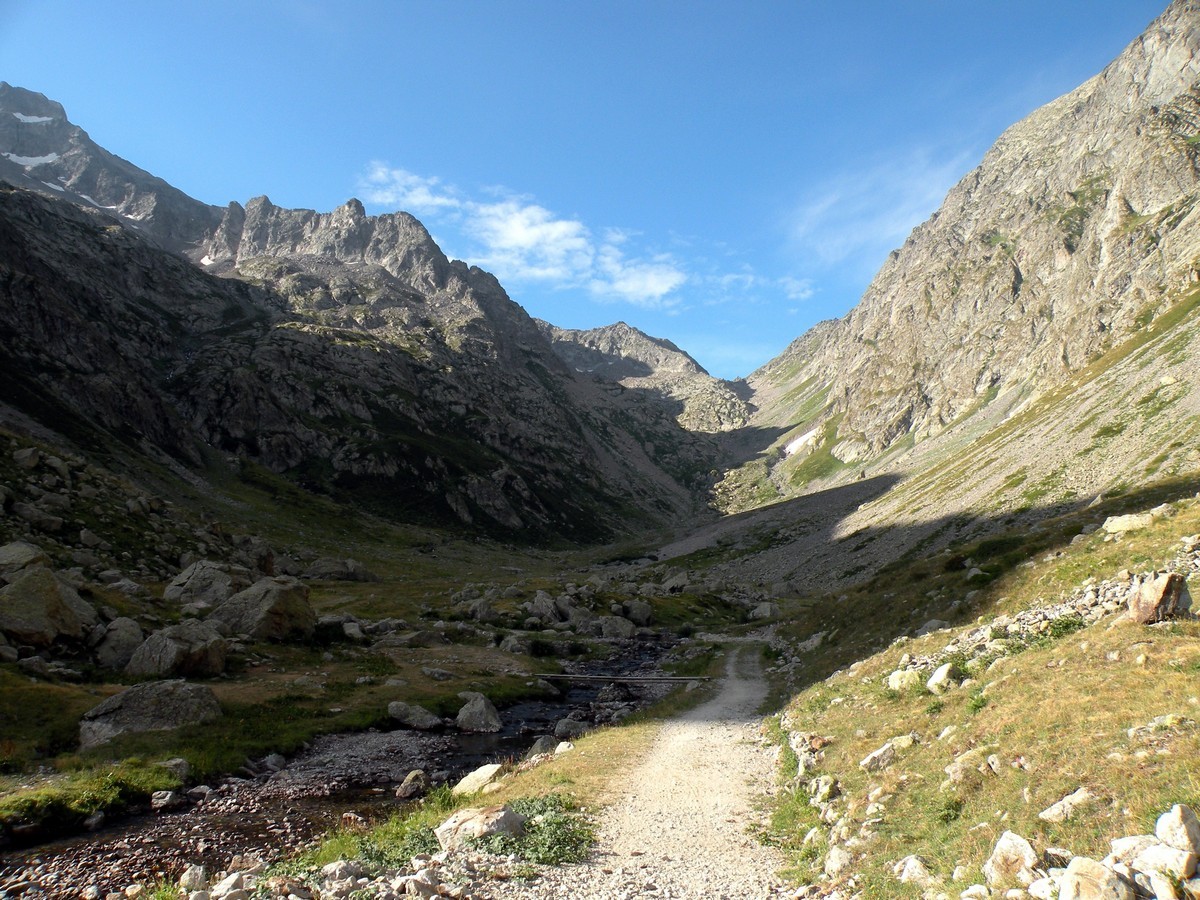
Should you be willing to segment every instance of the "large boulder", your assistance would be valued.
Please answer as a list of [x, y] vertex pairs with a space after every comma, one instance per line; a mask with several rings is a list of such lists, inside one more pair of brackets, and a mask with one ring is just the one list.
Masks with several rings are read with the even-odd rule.
[[467, 701], [457, 714], [456, 723], [459, 730], [463, 731], [485, 733], [493, 733], [502, 730], [502, 723], [494, 705], [481, 693], [468, 691], [459, 694], [460, 698]]
[[637, 626], [644, 627], [649, 626], [653, 619], [653, 607], [647, 601], [632, 599], [626, 601], [622, 604], [624, 616]]
[[1162, 573], [1143, 582], [1132, 590], [1127, 601], [1129, 619], [1138, 624], [1149, 624], [1177, 617], [1186, 617], [1190, 614], [1191, 600], [1185, 578], [1177, 573]]
[[308, 598], [308, 588], [294, 577], [281, 576], [261, 579], [249, 588], [234, 595], [214, 609], [209, 617], [225, 624], [231, 633], [248, 635], [253, 638], [271, 641], [306, 640], [312, 637], [318, 618]]
[[193, 619], [155, 632], [133, 653], [125, 669], [127, 674], [135, 676], [153, 676], [157, 677], [173, 675], [206, 677], [219, 675], [224, 671], [228, 649], [228, 643], [212, 625]]
[[467, 845], [468, 841], [498, 834], [504, 834], [516, 837], [524, 833], [525, 818], [505, 805], [485, 808], [471, 808], [460, 810], [435, 829], [435, 835], [443, 850], [455, 850]]
[[207, 560], [199, 560], [186, 568], [165, 588], [163, 596], [165, 600], [204, 609], [212, 607], [230, 598], [238, 590], [249, 585], [246, 577], [232, 571], [228, 565]]
[[97, 664], [105, 668], [116, 670], [122, 669], [127, 665], [137, 649], [143, 644], [144, 636], [141, 626], [133, 619], [128, 617], [120, 617], [110, 622], [94, 652]]
[[133, 686], [109, 698], [85, 713], [80, 721], [80, 743], [83, 750], [101, 745], [123, 734], [172, 729], [211, 721], [222, 716], [221, 708], [211, 688], [178, 680], [145, 683]]
[[597, 620], [599, 630], [602, 637], [614, 639], [628, 639], [633, 637], [636, 632], [636, 627], [633, 622], [625, 618], [616, 616], [600, 616]]
[[1061, 880], [1059, 892], [1059, 900], [1134, 900], [1136, 895], [1132, 886], [1123, 878], [1097, 861], [1083, 857], [1074, 857], [1070, 862]]
[[400, 701], [395, 701], [388, 704], [388, 715], [402, 726], [418, 730], [433, 730], [441, 727], [443, 723], [439, 717], [425, 708], [417, 704], [411, 704]]
[[1013, 832], [1005, 831], [998, 840], [991, 855], [983, 867], [983, 872], [987, 885], [992, 888], [1017, 884], [1026, 887], [1039, 877], [1035, 869], [1040, 865], [1040, 858], [1028, 841]]
[[22, 570], [10, 584], [0, 590], [0, 631], [15, 643], [24, 643], [39, 647], [48, 647], [62, 639], [78, 640], [86, 636], [100, 621], [97, 611], [79, 596], [75, 589], [44, 566], [36, 565]]
[[451, 790], [453, 795], [465, 795], [479, 792], [501, 774], [503, 767], [501, 763], [490, 763], [479, 767], [462, 778]]
[[18, 541], [0, 546], [0, 581], [8, 581], [22, 570], [34, 565], [49, 566], [50, 562], [49, 557], [38, 547], [25, 541]]
[[304, 572], [302, 577], [314, 580], [335, 580], [369, 582], [380, 581], [379, 576], [366, 569], [362, 564], [353, 559], [321, 558], [312, 563]]

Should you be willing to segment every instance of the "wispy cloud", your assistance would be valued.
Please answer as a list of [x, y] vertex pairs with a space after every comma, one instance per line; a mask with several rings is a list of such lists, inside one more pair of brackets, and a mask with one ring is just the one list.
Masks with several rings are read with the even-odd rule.
[[788, 226], [790, 240], [803, 266], [819, 270], [844, 265], [877, 269], [888, 252], [901, 244], [912, 229], [935, 211], [950, 188], [966, 172], [974, 151], [937, 152], [928, 148], [919, 148], [837, 175], [809, 189], [792, 209]]
[[630, 233], [608, 228], [599, 237], [579, 219], [562, 217], [525, 197], [494, 189], [487, 192], [497, 199], [477, 200], [438, 179], [374, 161], [358, 185], [369, 203], [400, 208], [429, 218], [453, 223], [468, 245], [470, 261], [491, 270], [505, 282], [535, 282], [561, 288], [585, 288], [596, 299], [620, 301], [651, 308], [664, 308], [680, 302], [676, 293], [690, 278], [680, 262], [668, 254], [652, 254], [644, 258], [629, 255]]

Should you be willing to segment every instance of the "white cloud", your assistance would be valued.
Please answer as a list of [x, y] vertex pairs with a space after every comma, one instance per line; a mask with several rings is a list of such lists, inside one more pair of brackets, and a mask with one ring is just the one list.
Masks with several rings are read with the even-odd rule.
[[483, 250], [477, 261], [485, 267], [491, 268], [502, 278], [577, 283], [592, 271], [596, 254], [589, 230], [578, 220], [558, 218], [540, 205], [509, 199], [495, 203], [468, 203], [462, 229], [468, 235], [481, 242]]
[[637, 234], [622, 228], [604, 228], [598, 237], [581, 220], [560, 216], [526, 198], [495, 187], [479, 191], [490, 199], [473, 199], [438, 179], [373, 161], [359, 181], [359, 187], [368, 203], [399, 208], [454, 227], [472, 262], [491, 270], [504, 282], [532, 281], [560, 288], [586, 288], [596, 299], [621, 301], [645, 307], [666, 308], [680, 301], [675, 292], [690, 279], [676, 259], [662, 254], [641, 258], [626, 254]]
[[659, 256], [649, 261], [633, 260], [626, 259], [616, 244], [609, 243], [600, 248], [597, 267], [600, 277], [593, 278], [588, 285], [593, 294], [603, 297], [611, 296], [639, 305], [653, 307], [671, 305], [678, 302], [678, 298], [667, 298], [688, 280], [686, 273], [668, 256]]
[[453, 191], [440, 186], [440, 179], [433, 177], [424, 177], [400, 168], [391, 168], [378, 161], [370, 163], [367, 173], [360, 179], [360, 187], [369, 203], [391, 206], [413, 213], [428, 214], [459, 207], [461, 203], [454, 195]]
[[790, 237], [804, 264], [824, 268], [847, 264], [877, 268], [888, 252], [903, 243], [910, 231], [935, 211], [950, 188], [962, 177], [975, 153], [967, 151], [940, 153], [919, 147], [904, 154], [893, 154], [886, 160], [835, 175], [807, 192], [790, 214]]

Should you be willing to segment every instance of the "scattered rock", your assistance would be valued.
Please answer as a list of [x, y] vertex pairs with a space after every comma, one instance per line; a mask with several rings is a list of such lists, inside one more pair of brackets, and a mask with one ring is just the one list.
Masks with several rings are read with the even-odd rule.
[[445, 850], [459, 849], [469, 840], [500, 834], [519, 836], [524, 833], [525, 818], [506, 806], [494, 806], [483, 808], [469, 808], [458, 811], [434, 830], [440, 846]]
[[143, 642], [132, 655], [125, 669], [128, 674], [135, 676], [153, 676], [158, 677], [170, 675], [208, 677], [219, 675], [224, 671], [228, 649], [227, 641], [208, 623], [192, 619], [156, 632]]
[[388, 704], [388, 715], [404, 726], [418, 730], [432, 730], [442, 727], [443, 723], [439, 717], [418, 704], [411, 704], [400, 701], [395, 701]]
[[1010, 831], [1005, 831], [998, 840], [991, 855], [983, 867], [983, 872], [987, 886], [998, 887], [1013, 884], [1018, 884], [1024, 887], [1029, 885], [1039, 877], [1036, 869], [1040, 861], [1038, 856], [1027, 840]]
[[1191, 598], [1187, 588], [1186, 579], [1178, 573], [1161, 573], [1143, 582], [1131, 591], [1128, 601], [1128, 618], [1136, 624], [1150, 624], [1171, 618], [1187, 616], [1190, 612]]
[[288, 576], [262, 578], [249, 588], [232, 596], [213, 610], [209, 618], [224, 622], [232, 634], [245, 634], [257, 639], [277, 642], [306, 639], [312, 636], [318, 618], [308, 598], [308, 588], [296, 579]]
[[456, 718], [456, 726], [462, 731], [485, 733], [493, 733], [502, 730], [502, 723], [496, 708], [484, 695], [477, 692], [462, 692], [458, 696], [468, 702], [460, 709]]
[[1085, 787], [1081, 787], [1041, 812], [1038, 817], [1044, 821], [1060, 823], [1069, 820], [1078, 809], [1095, 802], [1098, 798]]
[[452, 789], [452, 795], [462, 795], [475, 793], [481, 790], [497, 776], [502, 769], [502, 765], [495, 763], [482, 766], [471, 772], [457, 783]]
[[133, 686], [109, 698], [86, 712], [80, 722], [81, 749], [89, 749], [107, 742], [124, 733], [164, 730], [210, 721], [222, 715], [220, 706], [211, 688], [178, 680], [145, 683]]
[[81, 640], [100, 622], [98, 612], [80, 597], [76, 589], [43, 565], [34, 565], [20, 571], [5, 588], [0, 589], [0, 632], [16, 643], [25, 643], [37, 647], [48, 647], [63, 639]]

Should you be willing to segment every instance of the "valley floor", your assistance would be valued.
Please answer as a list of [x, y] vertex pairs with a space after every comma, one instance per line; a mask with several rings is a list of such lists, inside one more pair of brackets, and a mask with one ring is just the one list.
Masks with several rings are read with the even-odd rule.
[[548, 870], [537, 882], [497, 885], [489, 891], [494, 900], [543, 900], [566, 897], [612, 900], [640, 895], [711, 900], [748, 897], [765, 898], [785, 890], [776, 873], [785, 865], [781, 854], [758, 843], [749, 830], [763, 818], [754, 801], [774, 780], [774, 747], [761, 739], [759, 708], [767, 694], [756, 644], [731, 645], [719, 693], [708, 701], [664, 725], [650, 752], [627, 772], [601, 817], [598, 846], [587, 863]]

